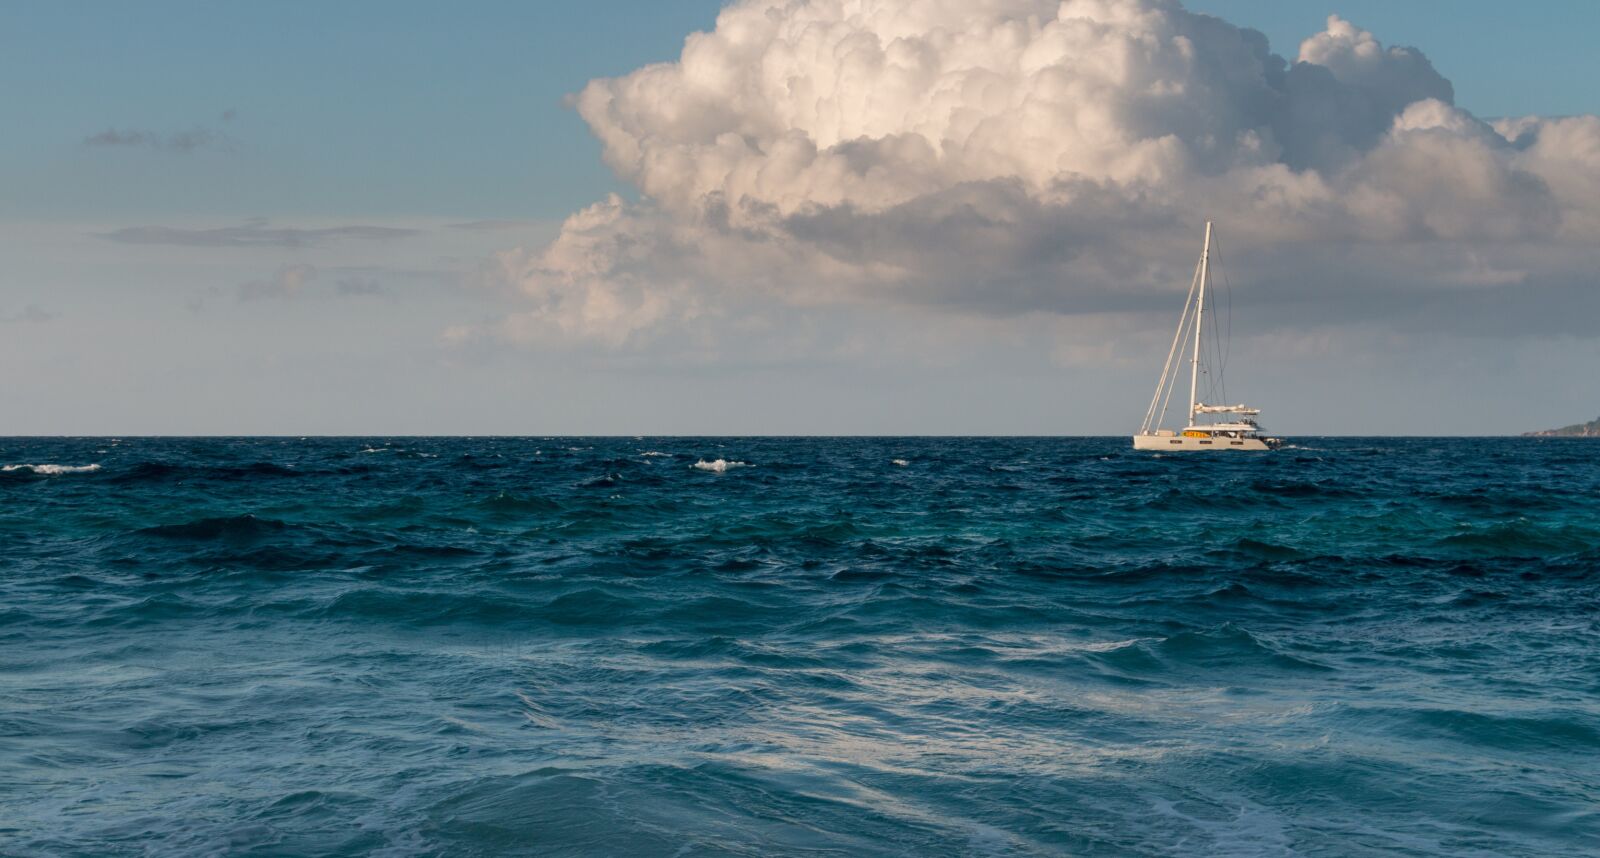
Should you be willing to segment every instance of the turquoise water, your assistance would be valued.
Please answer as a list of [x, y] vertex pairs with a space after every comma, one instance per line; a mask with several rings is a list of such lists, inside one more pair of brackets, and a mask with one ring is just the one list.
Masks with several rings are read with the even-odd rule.
[[1309, 855], [1574, 856], [1600, 844], [1600, 443], [1581, 439], [1302, 439], [1277, 454], [1135, 455], [1125, 439], [0, 439], [0, 678], [0, 855]]

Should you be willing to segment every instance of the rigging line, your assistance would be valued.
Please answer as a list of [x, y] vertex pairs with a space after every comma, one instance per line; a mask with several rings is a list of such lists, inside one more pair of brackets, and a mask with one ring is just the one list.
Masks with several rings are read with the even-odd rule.
[[[1209, 341], [1205, 343], [1203, 350], [1207, 380], [1206, 400], [1214, 405], [1219, 403], [1218, 394], [1218, 384], [1220, 373], [1220, 354], [1218, 341], [1220, 337], [1220, 319], [1221, 297], [1219, 294], [1214, 304], [1215, 309], [1210, 320], [1211, 326], [1211, 336]], [[1212, 263], [1213, 269], [1218, 262], [1217, 253], [1217, 237], [1213, 234]], [[1220, 286], [1217, 275], [1213, 272], [1210, 283], [1214, 293]]]
[[[1186, 309], [1182, 338], [1184, 343], [1189, 342], [1193, 337], [1196, 327], [1200, 324], [1199, 313], [1197, 312], [1199, 301], [1196, 297]], [[1181, 358], [1174, 364], [1171, 384], [1168, 389], [1167, 400], [1163, 405], [1162, 418], [1163, 423], [1174, 392], [1181, 386], [1181, 380], [1184, 364], [1188, 362]], [[1192, 414], [1186, 420], [1192, 423]]]
[[[1178, 386], [1178, 377], [1181, 370], [1181, 363], [1173, 360], [1176, 350], [1176, 344], [1169, 356], [1169, 368], [1164, 371], [1164, 384], [1165, 397], [1160, 404], [1160, 414], [1155, 423], [1156, 428], [1164, 425], [1173, 390]], [[1187, 334], [1191, 327], [1189, 312], [1193, 302], [1194, 289], [1196, 284], [1192, 281], [1190, 294], [1186, 301], [1174, 343], [1187, 340]], [[1159, 396], [1163, 388], [1158, 388]]]
[[1200, 272], [1200, 265], [1197, 261], [1195, 273], [1192, 277], [1191, 285], [1169, 354], [1140, 433], [1148, 432], [1155, 417], [1157, 405], [1165, 391], [1167, 400], [1160, 405], [1160, 422], [1155, 423], [1157, 428], [1164, 422], [1168, 404], [1170, 403], [1171, 391], [1176, 384], [1177, 371], [1174, 362], [1179, 342], [1184, 339], [1184, 333], [1188, 328], [1189, 311], [1197, 288]]
[[[1212, 332], [1212, 340], [1207, 350], [1208, 374], [1208, 397], [1213, 404], [1219, 404], [1219, 392], [1218, 388], [1221, 371], [1220, 360], [1220, 313], [1214, 311], [1211, 318]], [[1220, 246], [1215, 234], [1213, 238], [1214, 251]], [[1213, 257], [1214, 264], [1220, 261], [1218, 255], [1214, 252]], [[1218, 283], [1217, 278], [1213, 274], [1213, 284]]]
[[1223, 333], [1218, 342], [1219, 366], [1217, 376], [1222, 400], [1227, 401], [1226, 384], [1226, 368], [1231, 352], [1231, 282], [1226, 268], [1221, 265], [1221, 254], [1220, 239], [1214, 238], [1217, 248], [1217, 260], [1221, 273], [1223, 300], [1226, 317], [1223, 321]]
[[[1224, 269], [1223, 273], [1224, 279], [1224, 289], [1226, 304], [1226, 319], [1225, 323], [1226, 333], [1224, 340], [1224, 349], [1222, 359], [1225, 368], [1231, 356], [1231, 335], [1232, 291], [1231, 278], [1228, 270]], [[1227, 395], [1224, 388], [1224, 395]]]
[[[1212, 330], [1211, 342], [1205, 344], [1201, 349], [1202, 371], [1206, 378], [1206, 390], [1203, 399], [1214, 405], [1219, 403], [1219, 381], [1221, 374], [1220, 358], [1218, 313], [1214, 310], [1210, 319]], [[1212, 268], [1216, 263], [1216, 253], [1217, 237], [1213, 232], [1212, 241]], [[1217, 283], [1216, 276], [1208, 272], [1212, 286]]]
[[[1165, 398], [1161, 405], [1160, 417], [1156, 424], [1157, 428], [1165, 424], [1166, 415], [1169, 408], [1173, 392], [1179, 385], [1179, 381], [1182, 365], [1182, 361], [1175, 361], [1172, 366], [1165, 394]], [[1190, 315], [1190, 310], [1193, 303], [1193, 289], [1196, 284], [1192, 283], [1190, 298], [1186, 302], [1180, 323], [1177, 340], [1186, 342], [1193, 325]]]
[[1140, 432], [1147, 432], [1151, 427], [1152, 421], [1156, 419], [1156, 410], [1162, 399], [1163, 392], [1168, 390], [1169, 380], [1178, 342], [1181, 338], [1186, 324], [1188, 304], [1186, 299], [1184, 312], [1180, 319], [1179, 325], [1162, 372], [1158, 380], [1159, 381]]

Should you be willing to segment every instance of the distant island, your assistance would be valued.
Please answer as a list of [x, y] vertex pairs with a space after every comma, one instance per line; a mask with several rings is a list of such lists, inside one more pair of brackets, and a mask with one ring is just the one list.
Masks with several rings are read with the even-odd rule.
[[1600, 437], [1600, 417], [1595, 420], [1587, 423], [1571, 425], [1558, 429], [1538, 431], [1524, 433], [1524, 437]]

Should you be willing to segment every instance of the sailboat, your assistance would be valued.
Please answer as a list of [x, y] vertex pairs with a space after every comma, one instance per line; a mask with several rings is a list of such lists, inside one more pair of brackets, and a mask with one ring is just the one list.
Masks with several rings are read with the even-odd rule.
[[[1199, 380], [1203, 371], [1208, 377], [1211, 392], [1223, 391], [1220, 359], [1203, 369], [1207, 287], [1211, 279], [1212, 223], [1208, 221], [1205, 227], [1205, 243], [1163, 371], [1139, 432], [1132, 437], [1135, 450], [1207, 451], [1212, 450], [1273, 450], [1282, 445], [1282, 439], [1266, 436], [1257, 421], [1261, 410], [1243, 405], [1208, 405], [1199, 399]], [[1174, 389], [1178, 386], [1183, 362], [1178, 349], [1192, 338], [1193, 345], [1190, 363], [1189, 405], [1187, 423], [1181, 431], [1163, 428]]]

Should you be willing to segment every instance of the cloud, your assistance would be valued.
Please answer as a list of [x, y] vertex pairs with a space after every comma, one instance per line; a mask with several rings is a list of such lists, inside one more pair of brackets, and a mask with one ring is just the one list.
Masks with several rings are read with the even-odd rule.
[[[312, 264], [299, 263], [280, 266], [271, 277], [249, 281], [239, 285], [235, 293], [240, 302], [295, 299], [318, 293], [340, 297], [384, 297], [390, 294], [383, 284], [373, 276], [357, 273], [337, 278], [327, 289], [320, 288], [322, 270]], [[220, 292], [214, 288], [203, 294], [195, 296], [189, 302], [190, 309], [198, 311], [204, 307], [207, 297], [216, 297]]]
[[18, 311], [0, 316], [0, 323], [42, 323], [52, 321], [59, 317], [59, 314], [48, 311], [34, 304], [28, 304]]
[[239, 287], [238, 296], [241, 301], [293, 298], [301, 294], [309, 284], [317, 279], [318, 271], [314, 266], [307, 264], [295, 264], [280, 267], [271, 278], [246, 282]]
[[387, 291], [379, 281], [372, 277], [360, 275], [354, 275], [342, 278], [335, 282], [335, 292], [342, 296], [381, 296], [387, 294]]
[[129, 227], [98, 235], [103, 238], [120, 243], [234, 248], [253, 247], [299, 248], [324, 245], [341, 241], [386, 241], [406, 238], [421, 234], [420, 230], [404, 228], [358, 225], [316, 228], [270, 227], [264, 221], [254, 221], [238, 226], [203, 229], [190, 229], [159, 226]]
[[[1166, 0], [995, 0], [977, 4], [928, 0], [741, 0], [724, 9], [713, 32], [690, 35], [678, 60], [591, 82], [573, 100], [614, 171], [638, 190], [637, 202], [613, 196], [570, 216], [552, 244], [500, 253], [493, 274], [523, 295], [524, 309], [493, 328], [497, 335], [530, 342], [589, 342], [616, 349], [768, 307], [914, 306], [983, 316], [1170, 311], [1170, 290], [1186, 286], [1202, 220], [1215, 217], [1230, 245], [1249, 249], [1249, 281], [1286, 306], [1322, 300], [1321, 318], [1359, 315], [1336, 288], [1351, 273], [1374, 278], [1393, 305], [1446, 302], [1464, 290], [1515, 290], [1526, 299], [1566, 300], [1575, 279], [1594, 269], [1600, 218], [1600, 117], [1528, 118], [1487, 123], [1455, 105], [1453, 88], [1417, 49], [1391, 47], [1338, 16], [1304, 42], [1294, 63], [1271, 52], [1264, 36]], [[1331, 256], [1327, 268], [1307, 269], [1297, 263], [1319, 252]]]
[[[198, 126], [188, 130], [164, 134], [142, 130], [120, 130], [112, 127], [82, 139], [83, 145], [91, 147], [109, 147], [144, 148], [186, 154], [205, 149], [224, 152], [233, 152], [237, 147], [237, 141], [227, 134], [211, 129]], [[231, 120], [230, 111], [223, 116], [225, 121]]]
[[499, 219], [497, 220], [482, 220], [449, 224], [450, 228], [454, 229], [474, 231], [493, 231], [523, 229], [536, 225], [534, 221], [511, 219]]

